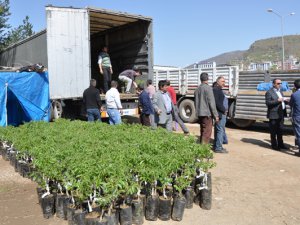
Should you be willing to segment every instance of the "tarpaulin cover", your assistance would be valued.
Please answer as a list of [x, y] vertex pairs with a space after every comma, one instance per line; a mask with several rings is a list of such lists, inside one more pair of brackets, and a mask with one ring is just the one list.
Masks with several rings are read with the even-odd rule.
[[49, 121], [51, 112], [50, 108], [51, 106], [49, 92], [49, 88], [48, 73], [24, 72], [19, 73], [15, 72], [0, 72], [0, 126], [4, 126], [11, 125], [17, 126], [22, 123], [31, 121], [32, 120], [40, 120]]

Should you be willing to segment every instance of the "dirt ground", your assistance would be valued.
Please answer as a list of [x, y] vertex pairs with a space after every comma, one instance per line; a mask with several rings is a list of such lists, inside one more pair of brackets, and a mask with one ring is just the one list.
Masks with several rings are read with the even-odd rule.
[[[215, 154], [214, 159], [217, 163], [217, 167], [212, 170], [213, 192], [213, 205], [211, 210], [202, 210], [199, 206], [195, 205], [192, 209], [186, 209], [182, 222], [168, 221], [145, 221], [144, 225], [163, 225], [167, 224], [198, 225], [278, 225], [284, 224], [293, 225], [300, 225], [300, 157], [294, 156], [296, 150], [280, 151], [282, 152], [274, 151], [269, 148], [269, 136], [266, 124], [258, 124], [249, 130], [242, 130], [234, 128], [227, 128], [227, 132], [229, 140], [229, 144], [226, 147], [230, 154]], [[42, 213], [39, 205], [35, 188], [36, 184], [18, 175], [10, 165], [0, 157], [0, 225], [68, 225], [67, 221], [64, 221], [55, 217], [50, 219], [43, 219]], [[285, 132], [284, 140], [288, 146], [292, 149], [294, 138], [290, 129]], [[188, 126], [194, 135], [199, 135], [199, 125], [195, 124], [189, 124]]]

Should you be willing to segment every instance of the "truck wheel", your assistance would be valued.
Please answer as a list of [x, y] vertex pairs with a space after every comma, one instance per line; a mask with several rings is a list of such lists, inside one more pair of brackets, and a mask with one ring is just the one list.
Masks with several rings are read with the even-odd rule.
[[254, 121], [256, 120], [241, 119], [232, 118], [230, 119], [233, 124], [240, 128], [245, 128], [249, 127], [256, 122]]
[[53, 101], [51, 105], [51, 121], [55, 119], [61, 118], [62, 116], [63, 110], [62, 105], [60, 101]]
[[196, 115], [196, 111], [194, 103], [194, 101], [189, 99], [184, 99], [184, 100], [180, 102], [179, 109], [179, 113], [180, 117], [184, 122], [193, 123], [197, 122], [198, 119]]

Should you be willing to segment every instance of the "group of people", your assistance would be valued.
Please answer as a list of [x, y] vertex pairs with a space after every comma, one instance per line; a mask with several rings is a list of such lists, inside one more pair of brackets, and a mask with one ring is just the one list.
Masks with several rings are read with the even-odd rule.
[[282, 131], [284, 119], [287, 115], [286, 107], [288, 103], [291, 108], [291, 113], [290, 115], [292, 122], [295, 135], [295, 143], [299, 149], [298, 155], [300, 156], [300, 79], [294, 80], [294, 86], [293, 93], [290, 99], [285, 97], [282, 91], [281, 92], [281, 87], [282, 83], [280, 79], [274, 79], [272, 88], [266, 92], [265, 97], [266, 104], [268, 108], [267, 115], [268, 120], [269, 118], [269, 125], [271, 141], [271, 145], [272, 149], [277, 150], [277, 151], [287, 149], [287, 147], [283, 141], [283, 133]]
[[211, 138], [213, 123], [214, 125], [214, 134], [213, 151], [217, 153], [229, 153], [222, 145], [228, 143], [227, 137], [225, 131], [226, 118], [228, 110], [228, 100], [224, 93], [222, 89], [225, 85], [225, 78], [221, 76], [217, 78], [216, 82], [213, 85], [213, 87], [209, 86], [208, 79], [209, 81], [209, 75], [206, 73], [201, 73], [200, 78], [201, 84], [196, 90], [194, 94], [195, 99], [195, 103], [196, 115], [198, 116], [200, 125], [200, 141], [202, 144], [206, 144], [210, 143], [210, 138]]
[[[183, 130], [184, 134], [188, 135], [190, 132], [178, 115], [179, 111], [177, 107], [177, 103], [176, 94], [174, 88], [170, 85], [170, 81], [164, 80], [159, 81], [158, 86], [159, 90], [156, 91], [152, 83], [152, 80], [147, 80], [146, 85], [137, 85], [137, 92], [139, 95], [140, 119], [142, 125], [151, 127], [154, 129], [158, 126], [166, 129], [171, 132], [173, 129], [173, 121], [177, 122]], [[89, 121], [101, 121], [101, 116], [100, 114], [103, 110], [100, 97], [100, 93], [96, 86], [96, 80], [91, 79], [90, 83], [90, 87], [85, 90], [83, 94], [83, 104]], [[118, 85], [117, 81], [111, 81], [111, 88], [106, 92], [105, 97], [107, 113], [109, 117], [109, 123], [113, 125], [120, 124], [121, 122], [121, 114], [122, 106], [118, 89]]]
[[177, 102], [175, 90], [171, 85], [169, 80], [160, 80], [158, 83], [158, 89], [156, 92], [151, 80], [148, 80], [146, 89], [143, 85], [138, 85], [139, 99], [139, 103], [141, 110], [140, 118], [142, 125], [149, 126], [155, 129], [157, 126], [162, 127], [166, 129], [171, 132], [173, 131], [173, 121], [179, 124], [185, 134], [188, 135], [189, 131], [179, 116], [179, 111], [177, 106]]

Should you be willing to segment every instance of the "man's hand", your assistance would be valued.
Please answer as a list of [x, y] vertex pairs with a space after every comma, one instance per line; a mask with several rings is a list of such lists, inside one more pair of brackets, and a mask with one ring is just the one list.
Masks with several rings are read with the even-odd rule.
[[101, 68], [100, 70], [100, 74], [103, 74], [103, 70]]
[[283, 98], [278, 98], [278, 102], [283, 102], [284, 101]]
[[103, 112], [104, 111], [104, 107], [102, 105], [99, 110], [101, 111], [99, 112]]
[[113, 74], [113, 71], [111, 67], [110, 68], [110, 73]]
[[219, 119], [218, 115], [215, 119], [215, 122], [218, 123], [219, 121]]
[[157, 111], [158, 116], [159, 115], [163, 112], [159, 109], [158, 111]]

